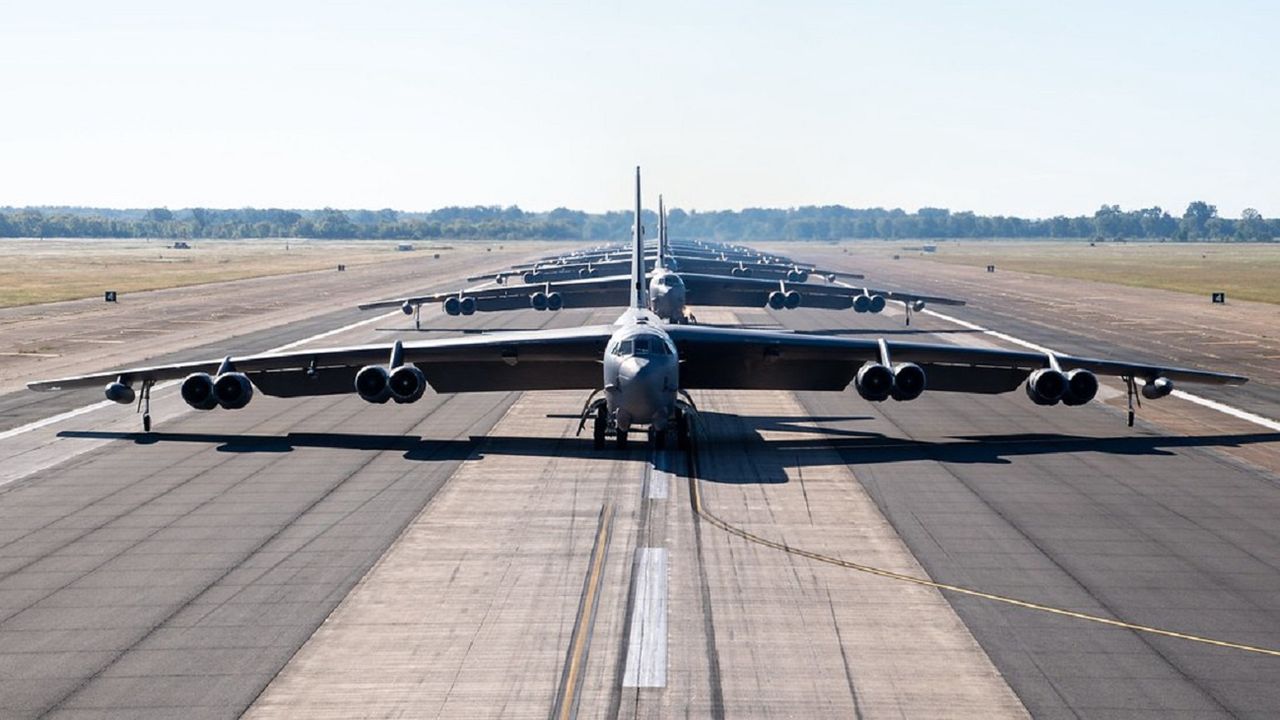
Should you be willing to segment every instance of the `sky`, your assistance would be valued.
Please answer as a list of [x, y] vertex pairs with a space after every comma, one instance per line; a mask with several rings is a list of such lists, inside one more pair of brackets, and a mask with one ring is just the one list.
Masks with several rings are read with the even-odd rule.
[[647, 205], [662, 191], [671, 206], [701, 210], [840, 204], [852, 207], [938, 207], [1031, 217], [1091, 214], [1104, 202], [1128, 209], [1158, 205], [1178, 216], [1190, 200], [1205, 199], [1231, 218], [1250, 206], [1270, 217], [1280, 215], [1280, 4], [1259, 2], [752, 2], [215, 2], [5, 2], [0, 2], [0, 206], [47, 205], [432, 209], [452, 205], [518, 205], [526, 210], [627, 208], [633, 166], [644, 166]]

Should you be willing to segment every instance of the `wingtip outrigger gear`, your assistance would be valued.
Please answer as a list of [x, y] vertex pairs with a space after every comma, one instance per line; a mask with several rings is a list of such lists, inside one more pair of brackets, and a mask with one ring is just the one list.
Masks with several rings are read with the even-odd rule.
[[150, 401], [151, 389], [154, 384], [154, 380], [142, 380], [140, 391], [138, 398], [138, 406], [137, 411], [142, 412], [142, 423], [144, 432], [149, 433], [151, 429]]
[[1123, 376], [1126, 385], [1127, 397], [1127, 427], [1134, 427], [1136, 413], [1135, 408], [1141, 408], [1141, 401], [1136, 384], [1135, 376], [1131, 375]]

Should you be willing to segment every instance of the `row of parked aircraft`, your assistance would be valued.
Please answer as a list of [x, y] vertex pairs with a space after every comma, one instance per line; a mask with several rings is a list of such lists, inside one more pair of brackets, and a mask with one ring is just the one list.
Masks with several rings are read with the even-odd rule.
[[[673, 243], [668, 240], [665, 209], [659, 197], [659, 228], [656, 240], [643, 245], [648, 287], [648, 309], [666, 322], [680, 324], [696, 321], [689, 306], [765, 307], [780, 310], [802, 307], [880, 313], [890, 301], [904, 304], [907, 325], [913, 313], [928, 304], [963, 305], [963, 301], [845, 284], [840, 278], [860, 279], [864, 276], [815, 268], [781, 257], [761, 254], [746, 248], [714, 245], [700, 242]], [[415, 327], [421, 330], [421, 306], [437, 304], [450, 316], [528, 308], [546, 312], [572, 308], [625, 307], [629, 300], [631, 248], [609, 247], [579, 251], [467, 280], [489, 280], [491, 284], [465, 289], [361, 304], [362, 309], [397, 307], [415, 318]], [[826, 283], [808, 282], [819, 277]]]
[[500, 391], [577, 390], [588, 392], [579, 428], [591, 423], [597, 449], [611, 440], [626, 448], [630, 432], [646, 430], [654, 447], [664, 447], [670, 437], [686, 448], [696, 407], [688, 391], [704, 389], [856, 391], [866, 401], [913, 401], [928, 392], [1003, 393], [1023, 387], [1030, 400], [1039, 405], [1083, 406], [1097, 395], [1099, 373], [1124, 379], [1132, 406], [1136, 394], [1151, 400], [1169, 395], [1175, 382], [1238, 384], [1247, 380], [1238, 375], [1136, 362], [1033, 352], [692, 324], [687, 304], [849, 308], [875, 313], [891, 300], [917, 310], [923, 303], [960, 304], [953, 300], [849, 286], [840, 274], [735, 247], [667, 242], [664, 220], [654, 243], [644, 241], [639, 167], [636, 171], [635, 223], [624, 276], [607, 275], [620, 260], [616, 247], [579, 252], [491, 275], [492, 286], [369, 304], [365, 307], [402, 306], [415, 315], [422, 304], [439, 303], [451, 315], [515, 308], [603, 307], [613, 303], [625, 308], [613, 324], [530, 331], [507, 331], [457, 337], [246, 355], [228, 354], [220, 359], [131, 368], [30, 383], [28, 388], [39, 391], [105, 385], [106, 398], [124, 404], [139, 401], [145, 431], [150, 431], [150, 391], [156, 382], [182, 378], [180, 395], [193, 409], [243, 409], [257, 391], [280, 398], [354, 393], [369, 403], [413, 403], [430, 388], [437, 393]]

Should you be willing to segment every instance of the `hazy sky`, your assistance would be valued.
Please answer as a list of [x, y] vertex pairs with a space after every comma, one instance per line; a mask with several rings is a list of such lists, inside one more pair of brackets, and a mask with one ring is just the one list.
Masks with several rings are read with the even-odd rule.
[[923, 205], [1032, 216], [1091, 213], [1104, 201], [1129, 208], [1158, 204], [1179, 216], [1189, 199], [1206, 199], [1234, 218], [1245, 206], [1280, 216], [1280, 3], [921, 2], [561, 2], [52, 2], [0, 4], [0, 205], [380, 207], [419, 210], [457, 204], [515, 204], [538, 211], [561, 206], [593, 210], [626, 208], [632, 166], [644, 165], [649, 205], [661, 190], [675, 206], [702, 209], [829, 204], [915, 208]]

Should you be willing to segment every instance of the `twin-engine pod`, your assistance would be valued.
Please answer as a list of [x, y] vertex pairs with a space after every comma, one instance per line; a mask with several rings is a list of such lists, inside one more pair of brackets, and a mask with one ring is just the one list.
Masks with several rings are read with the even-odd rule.
[[467, 316], [474, 314], [477, 308], [477, 301], [475, 297], [467, 296], [460, 299], [459, 310], [462, 315]]
[[1086, 404], [1095, 397], [1099, 386], [1096, 376], [1090, 371], [1083, 369], [1075, 369], [1065, 373], [1052, 368], [1042, 368], [1031, 373], [1028, 378], [1025, 387], [1028, 396], [1036, 405], [1051, 406], [1061, 401], [1066, 406], [1077, 406]]
[[133, 402], [136, 396], [134, 391], [130, 385], [117, 381], [105, 385], [104, 393], [107, 399], [120, 404], [129, 404]]
[[913, 363], [895, 363], [892, 368], [878, 362], [867, 362], [857, 372], [854, 382], [855, 388], [861, 397], [869, 401], [879, 402], [891, 397], [896, 400], [907, 401], [918, 398], [926, 388], [926, 375], [922, 368]]
[[557, 292], [552, 292], [546, 295], [546, 309], [550, 311], [559, 311], [563, 306], [563, 298], [561, 294]]
[[799, 307], [801, 303], [801, 297], [800, 293], [794, 290], [788, 290], [784, 295], [784, 302], [786, 309], [795, 309]]
[[455, 296], [446, 298], [442, 305], [443, 310], [449, 315], [456, 316], [461, 313], [461, 299]]
[[526, 271], [522, 276], [523, 282], [527, 284], [531, 284], [536, 282], [536, 274], [531, 271]]
[[790, 282], [802, 283], [807, 282], [809, 275], [807, 271], [796, 268], [793, 268], [786, 273], [786, 280]]
[[1141, 389], [1141, 393], [1144, 398], [1151, 400], [1162, 398], [1170, 394], [1174, 388], [1173, 382], [1167, 378], [1161, 377], [1154, 378], [1156, 379], [1145, 381]]
[[539, 311], [543, 311], [548, 309], [548, 298], [547, 294], [541, 291], [537, 291], [529, 296], [530, 304], [532, 308]]
[[731, 269], [731, 275], [737, 277], [751, 277], [752, 273], [751, 269], [744, 267], [735, 267]]
[[370, 403], [382, 404], [390, 400], [400, 403], [413, 403], [422, 397], [427, 387], [427, 382], [421, 370], [412, 365], [404, 365], [394, 368], [389, 372], [383, 365], [369, 365], [362, 368], [357, 374], [355, 380], [355, 389], [360, 397]]
[[253, 385], [245, 374], [237, 372], [225, 372], [215, 378], [207, 373], [192, 373], [185, 378], [180, 389], [180, 395], [190, 407], [200, 410], [210, 410], [219, 405], [226, 409], [241, 409], [249, 403], [253, 396]]
[[779, 290], [774, 290], [768, 295], [767, 302], [769, 308], [776, 310], [781, 310], [785, 308], [786, 303], [785, 294]]
[[885, 307], [886, 302], [884, 297], [880, 295], [869, 295], [864, 293], [855, 297], [853, 301], [853, 309], [859, 313], [880, 313]]

